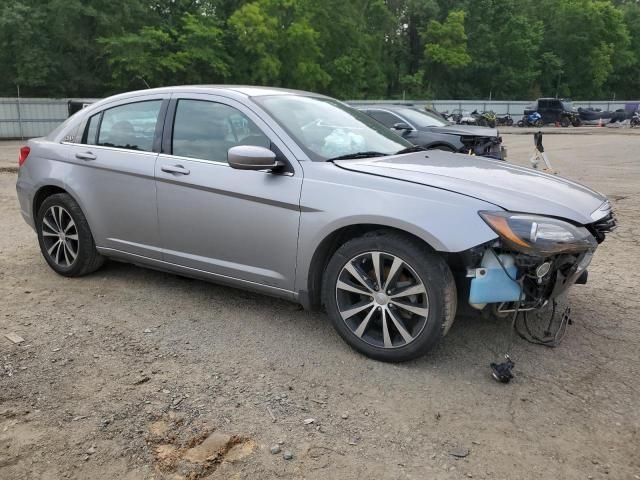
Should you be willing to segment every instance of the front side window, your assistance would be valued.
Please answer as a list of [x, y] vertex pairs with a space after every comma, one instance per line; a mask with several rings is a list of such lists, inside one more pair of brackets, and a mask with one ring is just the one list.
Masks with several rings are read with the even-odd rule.
[[440, 118], [436, 116], [425, 111], [408, 108], [403, 108], [399, 113], [409, 120], [411, 123], [419, 128], [426, 127], [439, 127], [447, 125], [448, 123]]
[[172, 143], [172, 155], [222, 162], [227, 162], [227, 153], [229, 148], [240, 145], [250, 145], [270, 148], [271, 143], [269, 139], [252, 120], [238, 110], [225, 104], [208, 101], [183, 99], [178, 101], [173, 128]]
[[392, 128], [395, 124], [400, 123], [406, 123], [402, 119], [388, 112], [379, 110], [369, 110], [368, 112], [370, 116], [384, 125], [389, 128]]
[[[162, 101], [154, 100], [133, 103], [112, 108], [104, 111], [95, 143], [97, 145], [140, 151], [152, 151], [155, 130]], [[91, 144], [91, 131], [95, 128], [94, 121], [99, 115], [90, 118], [87, 128], [87, 143]]]
[[384, 154], [393, 154], [413, 145], [402, 138], [364, 113], [332, 99], [297, 95], [268, 95], [251, 98], [260, 106], [288, 133], [313, 161], [325, 161], [339, 156], [355, 154], [361, 152], [376, 152]]

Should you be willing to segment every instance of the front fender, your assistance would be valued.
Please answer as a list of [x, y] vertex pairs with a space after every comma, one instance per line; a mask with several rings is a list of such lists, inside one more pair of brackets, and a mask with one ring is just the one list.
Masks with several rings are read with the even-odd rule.
[[499, 209], [495, 205], [450, 191], [378, 176], [345, 170], [330, 163], [320, 163], [304, 162], [305, 176], [301, 197], [301, 213], [296, 278], [296, 291], [307, 290], [307, 281], [314, 254], [324, 239], [343, 227], [363, 224], [389, 227], [410, 233], [423, 240], [437, 252], [460, 252], [498, 237], [478, 215], [477, 211]]

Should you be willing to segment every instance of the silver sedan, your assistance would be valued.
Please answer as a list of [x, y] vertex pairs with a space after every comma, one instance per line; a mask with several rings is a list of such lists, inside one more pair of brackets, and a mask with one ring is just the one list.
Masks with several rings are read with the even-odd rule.
[[542, 308], [576, 282], [582, 284], [595, 249], [615, 223], [607, 198], [589, 188], [561, 178], [499, 162], [415, 147], [365, 115], [333, 99], [312, 93], [260, 87], [196, 86], [137, 91], [108, 98], [80, 111], [46, 137], [31, 140], [21, 150], [17, 189], [23, 218], [34, 228], [46, 263], [62, 276], [81, 276], [95, 271], [109, 258], [271, 294], [298, 302], [310, 309], [324, 308], [340, 335], [355, 349], [381, 361], [402, 361], [422, 355], [449, 331], [459, 303], [498, 314]]

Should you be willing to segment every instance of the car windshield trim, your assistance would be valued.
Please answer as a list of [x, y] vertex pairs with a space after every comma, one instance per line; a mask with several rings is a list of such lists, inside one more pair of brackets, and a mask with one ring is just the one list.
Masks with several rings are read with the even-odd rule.
[[384, 155], [391, 155], [398, 151], [413, 145], [363, 112], [357, 110], [339, 101], [325, 97], [308, 96], [289, 94], [287, 95], [268, 95], [252, 97], [252, 101], [264, 110], [274, 122], [278, 124], [295, 142], [312, 161], [322, 162], [339, 157], [356, 155], [362, 152], [374, 152]]

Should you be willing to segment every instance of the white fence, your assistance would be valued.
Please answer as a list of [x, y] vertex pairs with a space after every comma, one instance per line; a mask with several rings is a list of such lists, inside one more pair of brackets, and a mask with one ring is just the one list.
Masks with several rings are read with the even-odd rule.
[[[0, 139], [21, 138], [28, 138], [46, 135], [68, 117], [68, 103], [71, 99], [90, 103], [98, 99], [85, 99], [7, 98], [0, 98]], [[531, 103], [526, 101], [495, 101], [473, 100], [410, 100], [404, 101], [388, 100], [386, 101], [347, 101], [352, 104], [391, 103], [402, 103], [420, 106], [427, 105], [439, 111], [451, 111], [457, 109], [472, 111], [477, 109], [479, 111], [492, 110], [498, 114], [511, 114], [516, 121], [521, 117], [525, 107]], [[586, 107], [599, 108], [603, 110], [614, 110], [624, 108], [626, 104], [639, 102], [619, 101], [588, 101], [586, 102], [573, 102], [575, 107]]]
[[[506, 101], [484, 100], [382, 100], [378, 101], [366, 100], [347, 101], [351, 105], [382, 104], [403, 104], [416, 106], [420, 107], [427, 106], [441, 112], [451, 112], [457, 109], [471, 112], [477, 109], [479, 112], [491, 110], [499, 115], [510, 114], [517, 121], [522, 117], [525, 107], [535, 102], [533, 101]], [[626, 101], [573, 101], [572, 103], [575, 108], [593, 108], [600, 109], [604, 111], [614, 111], [620, 109], [624, 109], [629, 104], [633, 104], [637, 109], [640, 101]]]
[[[0, 139], [27, 138], [45, 136], [68, 117], [68, 102], [72, 99], [20, 98], [14, 98], [0, 97]], [[82, 99], [90, 103], [98, 99]]]

